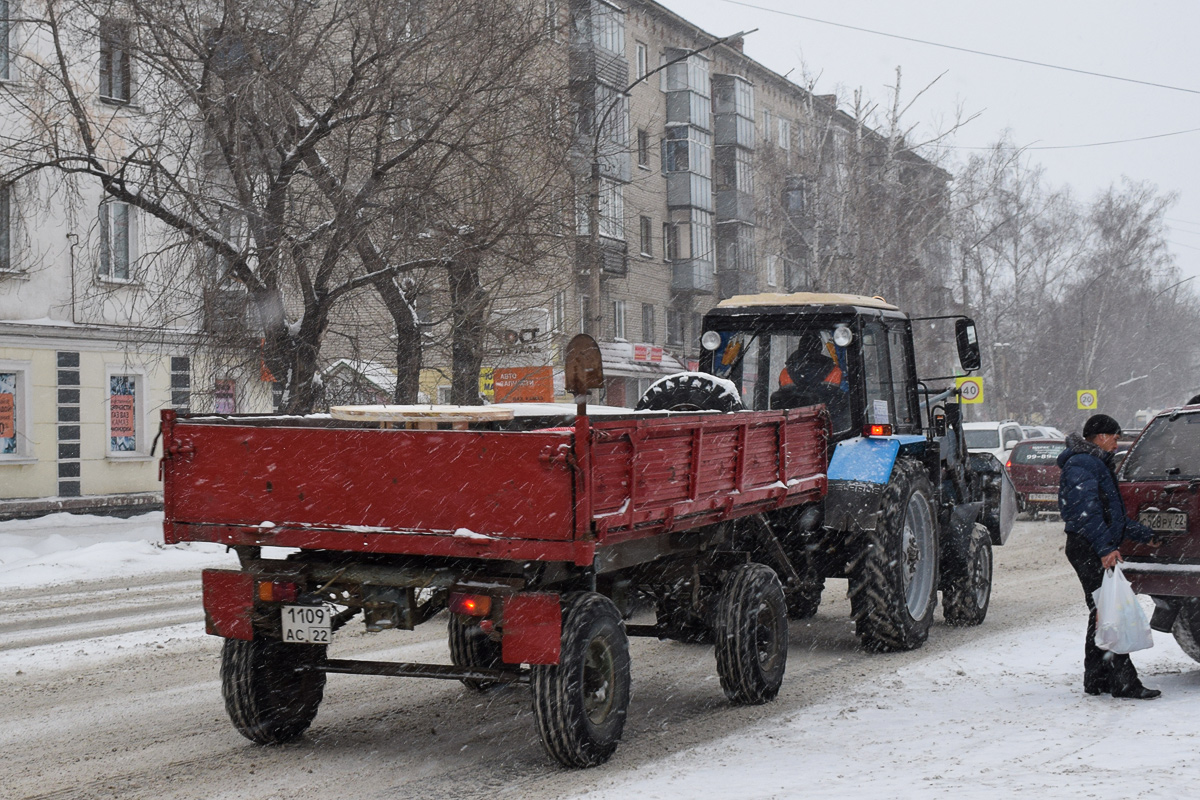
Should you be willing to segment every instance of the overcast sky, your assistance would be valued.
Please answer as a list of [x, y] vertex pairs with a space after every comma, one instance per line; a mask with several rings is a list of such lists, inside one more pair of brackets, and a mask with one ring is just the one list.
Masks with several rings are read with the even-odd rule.
[[[958, 113], [979, 116], [953, 137], [957, 157], [964, 159], [973, 147], [987, 147], [1007, 128], [1016, 144], [1030, 147], [1029, 157], [1046, 168], [1050, 183], [1071, 186], [1078, 199], [1089, 200], [1122, 177], [1154, 183], [1162, 193], [1177, 193], [1177, 203], [1168, 213], [1170, 246], [1184, 276], [1200, 276], [1200, 161], [1193, 155], [1200, 145], [1200, 130], [1167, 137], [1162, 135], [1200, 128], [1200, 2], [1189, 0], [1122, 2], [1115, 0], [923, 0], [658, 0], [668, 7], [716, 36], [757, 28], [746, 40], [746, 54], [803, 85], [812, 75], [817, 93], [837, 93], [848, 103], [857, 87], [877, 103], [886, 103], [900, 66], [902, 95], [906, 101], [937, 79], [904, 118], [926, 133], [949, 128]], [[883, 36], [808, 20], [795, 15], [971, 50], [1140, 81], [1136, 83], [1076, 73]], [[1079, 146], [1128, 139], [1144, 140], [1093, 147]]]

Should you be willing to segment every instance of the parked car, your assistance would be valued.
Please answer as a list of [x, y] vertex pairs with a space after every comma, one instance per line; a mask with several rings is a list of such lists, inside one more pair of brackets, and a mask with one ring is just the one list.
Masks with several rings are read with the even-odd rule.
[[1154, 530], [1161, 544], [1157, 548], [1142, 544], [1127, 543], [1121, 550], [1127, 561], [1124, 571], [1138, 593], [1152, 595], [1156, 608], [1151, 623], [1153, 629], [1172, 632], [1183, 650], [1195, 660], [1200, 661], [1200, 406], [1163, 411], [1149, 423], [1128, 453], [1118, 472], [1119, 486], [1128, 514]]
[[968, 451], [981, 453], [986, 452], [991, 454], [1002, 464], [1006, 464], [1013, 446], [1024, 438], [1020, 425], [1016, 421], [1009, 420], [1001, 422], [970, 422], [962, 424]]
[[1057, 464], [1057, 457], [1066, 446], [1062, 438], [1037, 438], [1021, 440], [1013, 448], [1006, 466], [1018, 494], [1019, 509], [1036, 517], [1040, 513], [1057, 511], [1057, 504], [1060, 469]]
[[1065, 439], [1065, 434], [1058, 429], [1050, 426], [1021, 426], [1022, 432], [1025, 439], [1036, 439], [1040, 438], [1053, 439]]

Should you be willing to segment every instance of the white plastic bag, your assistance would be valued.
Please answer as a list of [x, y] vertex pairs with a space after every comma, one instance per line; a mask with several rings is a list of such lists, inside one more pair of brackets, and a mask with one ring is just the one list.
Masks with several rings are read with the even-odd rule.
[[1106, 570], [1101, 587], [1092, 594], [1097, 610], [1095, 644], [1102, 649], [1124, 654], [1153, 647], [1153, 641], [1149, 622], [1119, 564], [1112, 569]]

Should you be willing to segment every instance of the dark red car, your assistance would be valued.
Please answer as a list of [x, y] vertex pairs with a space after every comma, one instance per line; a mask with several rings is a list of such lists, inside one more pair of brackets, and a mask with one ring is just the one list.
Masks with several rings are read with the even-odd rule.
[[1057, 439], [1027, 439], [1015, 443], [1006, 466], [1010, 477], [1017, 491], [1019, 510], [1035, 515], [1042, 512], [1057, 512], [1058, 489], [1060, 470], [1055, 460], [1065, 447], [1064, 441]]
[[1136, 592], [1153, 596], [1156, 609], [1150, 625], [1156, 630], [1172, 632], [1183, 650], [1194, 659], [1200, 662], [1200, 407], [1190, 406], [1161, 413], [1150, 422], [1131, 448], [1118, 473], [1120, 491], [1128, 514], [1154, 530], [1161, 544], [1157, 548], [1128, 542], [1121, 548], [1126, 560], [1124, 571]]

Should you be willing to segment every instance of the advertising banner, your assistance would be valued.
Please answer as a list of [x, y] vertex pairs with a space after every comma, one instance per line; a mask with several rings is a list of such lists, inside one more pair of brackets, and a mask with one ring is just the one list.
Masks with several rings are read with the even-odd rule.
[[553, 371], [548, 365], [538, 367], [505, 367], [495, 368], [492, 372], [492, 384], [494, 401], [498, 403], [511, 402], [554, 402]]

